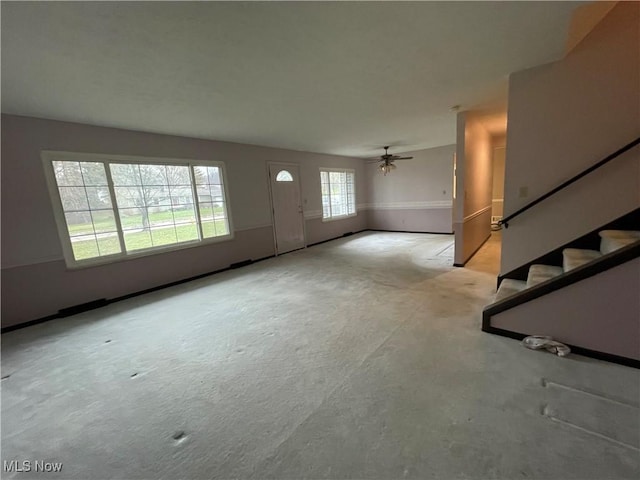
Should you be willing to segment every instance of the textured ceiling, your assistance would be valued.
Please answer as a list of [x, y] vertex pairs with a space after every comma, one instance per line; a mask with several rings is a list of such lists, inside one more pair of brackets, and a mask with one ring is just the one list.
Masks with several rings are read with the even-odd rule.
[[2, 2], [2, 112], [146, 131], [344, 155], [369, 156], [384, 144], [398, 145], [394, 153], [455, 143], [455, 116], [449, 108], [457, 103], [464, 109], [504, 106], [509, 73], [558, 59], [563, 55], [571, 13], [580, 2], [373, 2], [369, 3], [263, 2], [187, 3], [175, 2]]

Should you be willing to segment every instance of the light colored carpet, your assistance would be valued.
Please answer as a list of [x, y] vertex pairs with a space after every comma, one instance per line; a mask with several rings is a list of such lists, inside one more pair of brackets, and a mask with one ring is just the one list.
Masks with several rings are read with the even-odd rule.
[[499, 244], [494, 237], [466, 268], [452, 268], [451, 236], [418, 234], [363, 233], [81, 314], [6, 334], [2, 338], [2, 404], [2, 460], [64, 462], [61, 474], [4, 473], [2, 478], [136, 479], [141, 478], [383, 478], [538, 478], [567, 479], [638, 478], [639, 448], [633, 429], [639, 430], [640, 377], [637, 370], [575, 356], [562, 359], [547, 353], [524, 349], [516, 341], [480, 332], [481, 309], [493, 297]]

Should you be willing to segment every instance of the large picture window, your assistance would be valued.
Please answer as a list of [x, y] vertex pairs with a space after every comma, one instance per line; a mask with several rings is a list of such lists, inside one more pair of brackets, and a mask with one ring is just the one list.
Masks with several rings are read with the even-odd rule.
[[231, 238], [231, 230], [224, 176], [224, 165], [219, 162], [200, 162], [113, 156], [105, 157], [97, 155], [56, 152], [43, 152], [43, 159], [66, 260], [70, 266], [108, 262], [124, 257], [154, 252], [158, 250], [181, 248], [206, 241], [213, 241]]
[[330, 169], [320, 168], [323, 214], [323, 220], [333, 219], [356, 215], [355, 196], [355, 171], [347, 169]]

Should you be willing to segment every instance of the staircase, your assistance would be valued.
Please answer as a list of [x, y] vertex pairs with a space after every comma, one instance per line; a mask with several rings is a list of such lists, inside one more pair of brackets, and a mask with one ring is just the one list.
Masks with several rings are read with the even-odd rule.
[[566, 248], [562, 250], [563, 259], [562, 266], [534, 264], [529, 267], [527, 281], [512, 279], [504, 279], [499, 286], [494, 302], [498, 302], [534, 286], [547, 282], [565, 273], [587, 264], [594, 262], [605, 255], [609, 255], [617, 250], [640, 241], [640, 231], [610, 230], [599, 231], [600, 241], [600, 250], [595, 250], [571, 248]]
[[[572, 352], [640, 368], [640, 207], [573, 241], [498, 277], [498, 288], [494, 302], [483, 309], [482, 331], [517, 339], [532, 335], [544, 335], [571, 346]], [[600, 168], [640, 145], [639, 136], [616, 151], [500, 220], [497, 225], [507, 228], [512, 221], [527, 222], [526, 213], [588, 175], [604, 172]], [[627, 159], [638, 159], [627, 155]]]
[[[630, 366], [640, 368], [640, 231], [604, 228], [598, 232], [593, 232], [512, 272], [502, 278], [493, 303], [483, 310], [482, 331], [518, 339], [531, 335], [546, 335], [570, 346], [573, 352]], [[599, 249], [574, 248], [588, 243], [594, 236], [599, 238]], [[624, 225], [630, 219], [638, 226], [639, 209], [621, 219]], [[556, 258], [556, 263], [542, 261]]]

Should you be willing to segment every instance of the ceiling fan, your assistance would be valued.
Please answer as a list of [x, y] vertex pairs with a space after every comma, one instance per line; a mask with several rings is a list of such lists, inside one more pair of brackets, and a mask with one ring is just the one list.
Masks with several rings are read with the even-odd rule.
[[369, 163], [379, 162], [379, 171], [383, 173], [385, 176], [397, 167], [393, 162], [397, 160], [405, 160], [414, 158], [412, 157], [402, 157], [397, 155], [393, 155], [388, 153], [389, 146], [384, 146], [385, 154], [381, 155], [379, 159], [373, 159], [368, 162]]

